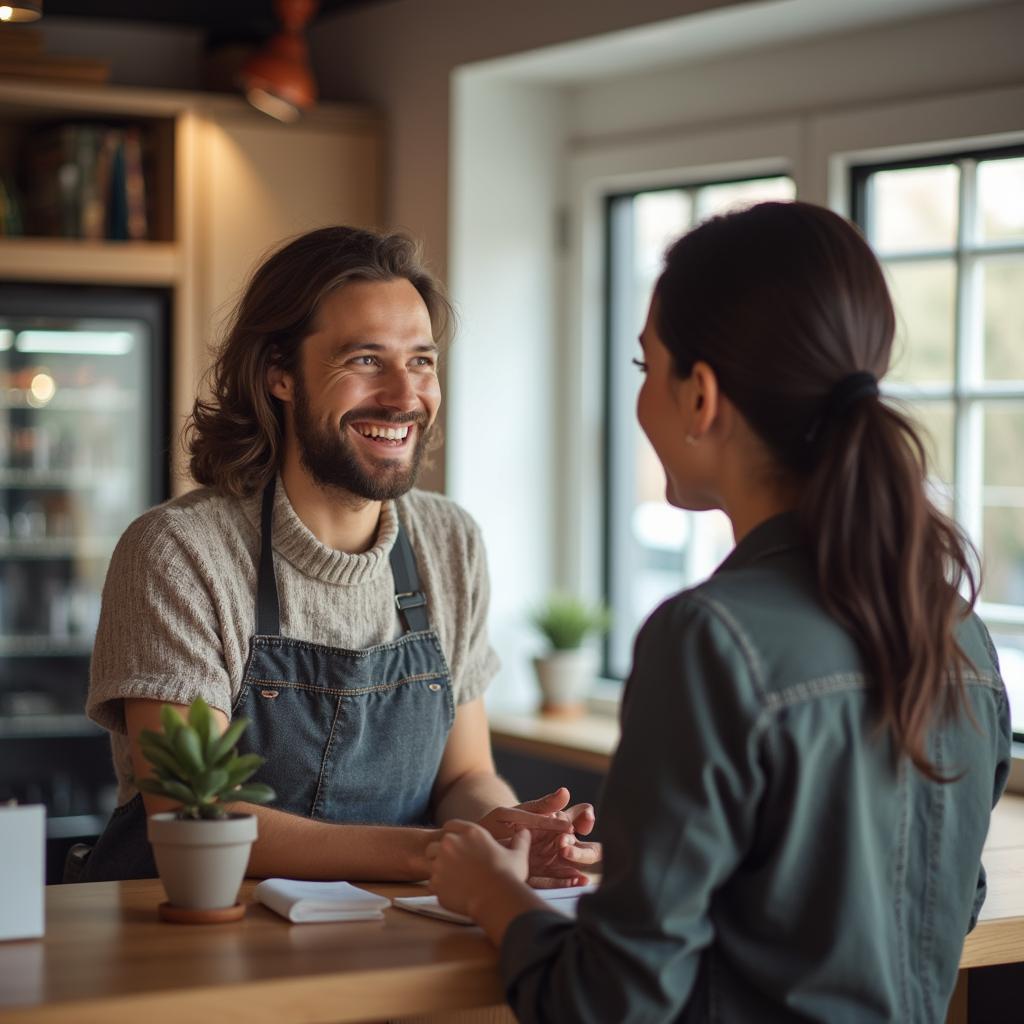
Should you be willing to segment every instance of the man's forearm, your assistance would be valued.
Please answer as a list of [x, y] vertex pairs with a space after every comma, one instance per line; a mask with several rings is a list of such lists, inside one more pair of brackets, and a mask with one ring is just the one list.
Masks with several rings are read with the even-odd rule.
[[252, 877], [280, 877], [317, 880], [408, 881], [421, 880], [429, 875], [425, 854], [427, 844], [440, 834], [435, 830], [406, 827], [331, 823], [309, 819], [270, 808], [244, 803], [232, 804], [233, 810], [254, 814], [258, 820], [258, 838], [252, 849], [247, 874]]
[[456, 818], [472, 821], [476, 821], [495, 808], [514, 806], [519, 800], [509, 785], [495, 773], [491, 771], [468, 772], [455, 780], [441, 796], [436, 805], [435, 818], [438, 824]]

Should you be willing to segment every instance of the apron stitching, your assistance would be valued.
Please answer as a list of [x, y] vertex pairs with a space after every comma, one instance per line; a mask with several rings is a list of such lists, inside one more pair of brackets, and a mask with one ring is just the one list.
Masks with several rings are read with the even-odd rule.
[[338, 654], [356, 659], [369, 657], [392, 648], [403, 647], [414, 641], [429, 637], [434, 639], [435, 646], [440, 647], [434, 627], [430, 629], [407, 633], [393, 640], [360, 650], [355, 650], [323, 644], [314, 643], [288, 637], [256, 636], [252, 639], [261, 647], [290, 647], [309, 649], [334, 655]]
[[317, 787], [311, 809], [311, 817], [316, 817], [324, 776], [335, 734], [336, 723], [341, 709], [341, 700], [336, 701], [335, 713], [332, 721], [329, 735], [322, 760]]
[[390, 690], [406, 684], [431, 680], [441, 680], [449, 678], [445, 673], [424, 673], [416, 676], [406, 677], [392, 683], [375, 684], [365, 687], [340, 689], [293, 682], [287, 680], [258, 678], [248, 681], [253, 684], [279, 686], [338, 696], [353, 696]]

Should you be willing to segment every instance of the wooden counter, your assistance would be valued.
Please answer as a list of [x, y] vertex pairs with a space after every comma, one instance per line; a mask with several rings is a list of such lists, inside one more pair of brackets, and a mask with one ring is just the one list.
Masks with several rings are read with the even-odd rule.
[[[155, 907], [164, 896], [157, 880], [48, 887], [46, 936], [43, 940], [0, 943], [0, 1022], [157, 1023], [174, 1021], [319, 1022], [374, 1021], [498, 1006], [503, 1000], [495, 952], [479, 929], [439, 922], [390, 908], [381, 922], [291, 925], [259, 905], [251, 905], [243, 922], [213, 926], [170, 925], [157, 921]], [[1024, 961], [1024, 799], [1010, 796], [997, 809], [984, 858], [989, 874], [989, 892], [979, 925], [964, 944], [962, 979], [949, 1020], [965, 1021], [967, 968]], [[424, 890], [408, 884], [367, 886], [387, 897]], [[511, 1020], [496, 1010], [486, 1012], [489, 1020]], [[245, 882], [243, 898], [248, 900], [255, 882]]]

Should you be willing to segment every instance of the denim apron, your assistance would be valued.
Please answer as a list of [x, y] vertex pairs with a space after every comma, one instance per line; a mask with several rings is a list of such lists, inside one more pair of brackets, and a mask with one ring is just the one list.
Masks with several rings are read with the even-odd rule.
[[[333, 822], [421, 826], [430, 822], [430, 795], [454, 717], [449, 669], [436, 631], [431, 627], [412, 548], [400, 523], [390, 558], [396, 605], [404, 631], [396, 640], [355, 652], [282, 636], [272, 542], [275, 478], [263, 493], [256, 607], [256, 633], [252, 639], [241, 687], [231, 717], [245, 716], [251, 721], [239, 745], [240, 752], [261, 754], [267, 759], [255, 778], [272, 786], [278, 796], [272, 807], [309, 818]], [[156, 870], [146, 832], [146, 815], [140, 793], [116, 810], [87, 859], [67, 880], [94, 881], [156, 876]]]

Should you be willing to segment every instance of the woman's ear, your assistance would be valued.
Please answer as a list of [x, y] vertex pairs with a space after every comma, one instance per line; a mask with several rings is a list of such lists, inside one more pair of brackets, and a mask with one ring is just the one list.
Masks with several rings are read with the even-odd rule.
[[706, 362], [696, 361], [692, 368], [690, 378], [692, 385], [689, 398], [690, 408], [687, 412], [692, 416], [690, 435], [699, 440], [710, 430], [720, 411], [720, 393], [716, 373]]
[[266, 382], [270, 394], [283, 401], [289, 403], [293, 401], [293, 393], [294, 383], [292, 375], [286, 371], [277, 363], [271, 363], [266, 372]]

